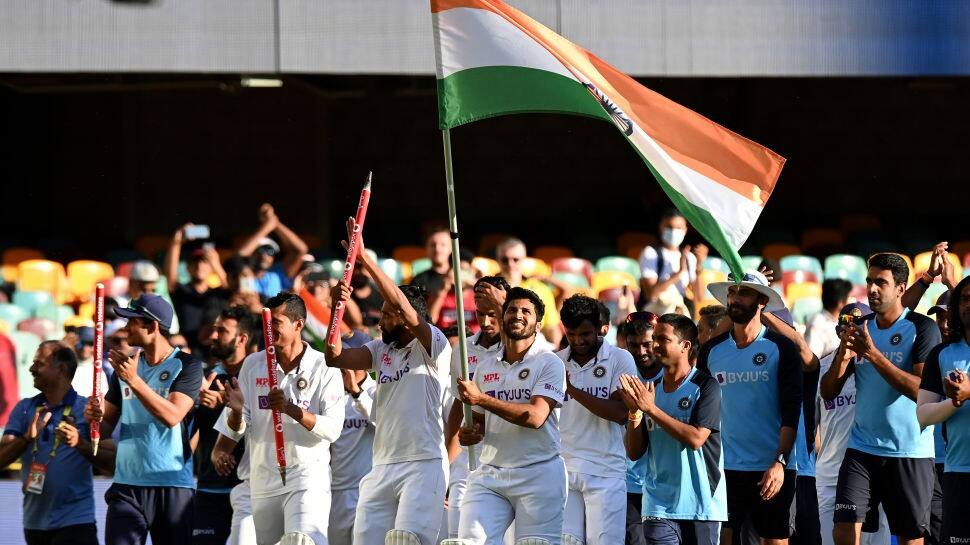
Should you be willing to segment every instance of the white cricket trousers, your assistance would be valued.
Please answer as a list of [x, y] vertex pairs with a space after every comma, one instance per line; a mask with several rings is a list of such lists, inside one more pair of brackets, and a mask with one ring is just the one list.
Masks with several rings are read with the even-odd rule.
[[541, 538], [549, 541], [551, 545], [560, 545], [567, 492], [567, 478], [564, 463], [561, 457], [557, 456], [549, 460], [520, 468], [503, 468], [487, 465], [483, 465], [471, 473], [462, 503], [459, 537], [471, 545], [501, 545], [506, 530], [514, 519], [516, 540], [528, 537]]
[[258, 545], [275, 545], [285, 533], [300, 532], [309, 536], [316, 545], [327, 545], [328, 522], [330, 509], [331, 496], [328, 486], [316, 486], [266, 498], [251, 498], [252, 509]]
[[352, 545], [354, 524], [359, 494], [359, 487], [331, 491], [331, 503], [328, 533], [329, 545]]
[[[820, 485], [816, 486], [819, 509], [821, 540], [822, 545], [834, 545], [833, 531], [834, 527], [834, 510], [836, 494], [836, 485]], [[880, 504], [879, 509], [879, 530], [874, 533], [862, 532], [860, 545], [889, 545], [891, 537], [886, 516]]]
[[568, 492], [562, 533], [574, 537], [581, 543], [588, 545], [603, 545], [622, 544], [625, 539], [626, 526], [627, 492], [625, 478], [615, 477], [602, 477], [576, 472], [568, 472]]
[[407, 530], [417, 535], [423, 545], [434, 545], [441, 525], [447, 481], [447, 459], [435, 459], [377, 465], [361, 480], [359, 499], [354, 524], [353, 545], [384, 545], [385, 534], [392, 529]]
[[249, 488], [249, 482], [245, 480], [233, 488], [230, 494], [230, 502], [233, 510], [231, 524], [230, 535], [228, 541], [228, 545], [257, 545], [256, 533], [253, 521]]

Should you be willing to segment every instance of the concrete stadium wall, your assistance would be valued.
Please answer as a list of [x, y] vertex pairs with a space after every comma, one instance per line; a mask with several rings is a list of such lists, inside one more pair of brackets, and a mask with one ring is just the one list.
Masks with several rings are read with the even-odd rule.
[[[0, 72], [207, 72], [377, 74], [432, 74], [434, 66], [427, 0], [7, 0], [0, 5]], [[631, 74], [641, 76], [953, 75], [970, 73], [970, 3], [960, 0], [917, 2], [909, 0], [719, 0], [509, 0], [513, 5]]]

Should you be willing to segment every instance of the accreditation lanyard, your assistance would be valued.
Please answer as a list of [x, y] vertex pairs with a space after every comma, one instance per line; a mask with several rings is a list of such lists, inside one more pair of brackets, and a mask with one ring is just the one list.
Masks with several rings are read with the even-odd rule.
[[[24, 493], [42, 494], [45, 481], [46, 480], [47, 464], [41, 463], [35, 460], [39, 450], [39, 444], [40, 434], [34, 439], [32, 451], [32, 460], [29, 473], [24, 485]], [[55, 456], [60, 443], [60, 438], [55, 434], [53, 445], [48, 457], [48, 464]], [[66, 405], [62, 413], [62, 416], [58, 424], [65, 422], [66, 418], [71, 415], [72, 405]]]

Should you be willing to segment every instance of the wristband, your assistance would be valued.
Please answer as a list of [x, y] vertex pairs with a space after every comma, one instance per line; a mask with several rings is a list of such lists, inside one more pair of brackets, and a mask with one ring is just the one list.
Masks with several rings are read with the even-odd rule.
[[934, 279], [932, 278], [931, 277], [928, 281], [927, 278], [928, 274], [924, 272], [917, 280], [917, 283], [921, 284], [925, 288], [929, 288]]
[[642, 413], [639, 409], [635, 411], [628, 411], [628, 420], [632, 421], [636, 421], [640, 419], [642, 417]]

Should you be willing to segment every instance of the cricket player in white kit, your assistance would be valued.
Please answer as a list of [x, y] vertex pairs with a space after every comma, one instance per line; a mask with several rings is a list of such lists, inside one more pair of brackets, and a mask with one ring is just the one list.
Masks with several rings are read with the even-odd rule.
[[[377, 372], [378, 377], [372, 417], [378, 422], [374, 438], [373, 468], [362, 481], [354, 527], [354, 545], [384, 545], [388, 531], [424, 545], [434, 545], [441, 524], [447, 480], [447, 460], [444, 442], [444, 420], [442, 408], [449, 380], [450, 345], [442, 332], [428, 323], [426, 299], [422, 289], [414, 286], [397, 287], [366, 252], [361, 237], [358, 261], [375, 281], [384, 301], [379, 325], [383, 338], [367, 343], [364, 347], [344, 349], [339, 346], [326, 346], [327, 363], [334, 367]], [[342, 281], [331, 290], [335, 313], [337, 304], [345, 304], [350, 297], [350, 287]], [[348, 235], [357, 227], [351, 217], [348, 221]]]
[[345, 414], [343, 429], [339, 439], [331, 445], [331, 487], [332, 499], [329, 526], [329, 545], [352, 545], [354, 523], [359, 494], [359, 484], [362, 479], [372, 469], [372, 454], [375, 431], [375, 424], [371, 417], [376, 384], [372, 378], [364, 371], [341, 370], [343, 375]]
[[[250, 476], [249, 449], [245, 448], [241, 458], [237, 461], [233, 454], [237, 444], [246, 434], [229, 429], [228, 422], [229, 410], [228, 406], [222, 413], [212, 428], [220, 434], [211, 453], [211, 461], [217, 473], [222, 476], [227, 476], [235, 470], [237, 478], [242, 481], [234, 487], [230, 493], [230, 504], [232, 508], [232, 517], [227, 545], [256, 545], [257, 541], [252, 512], [249, 480]], [[241, 396], [236, 388], [235, 395]]]
[[475, 427], [462, 427], [458, 435], [462, 445], [481, 444], [480, 466], [470, 474], [462, 503], [459, 536], [467, 545], [499, 545], [505, 532], [514, 519], [516, 543], [537, 538], [555, 545], [560, 545], [566, 496], [566, 471], [560, 452], [559, 411], [565, 396], [565, 370], [561, 360], [535, 343], [537, 324], [541, 322], [545, 310], [541, 299], [535, 293], [523, 288], [512, 288], [508, 293], [503, 309], [504, 348], [498, 358], [479, 361], [474, 380], [457, 380], [460, 400], [473, 406], [476, 416]]
[[[489, 292], [496, 290], [503, 292], [499, 297], [504, 301], [504, 296], [511, 288], [502, 277], [486, 276], [478, 280], [475, 285], [476, 316], [481, 330], [466, 340], [469, 380], [473, 379], [478, 365], [482, 361], [497, 359], [501, 354], [503, 346], [501, 342], [501, 302], [489, 296]], [[458, 431], [462, 424], [463, 411], [457, 388], [457, 380], [452, 380], [452, 395], [454, 399], [448, 418], [446, 442], [450, 463], [450, 476], [448, 488], [448, 537], [457, 538], [459, 529], [460, 505], [466, 489], [469, 472], [469, 464], [467, 448], [460, 446], [458, 439]], [[451, 376], [457, 378], [461, 376], [460, 350], [452, 350]]]
[[569, 346], [557, 354], [565, 364], [567, 380], [566, 398], [561, 415], [562, 453], [568, 473], [568, 494], [563, 527], [564, 541], [568, 535], [576, 542], [588, 545], [606, 545], [623, 543], [626, 529], [626, 453], [623, 441], [628, 412], [617, 390], [620, 375], [638, 375], [631, 353], [611, 345], [599, 336], [602, 325], [598, 301], [588, 296], [574, 295], [564, 302], [560, 314]]
[[[300, 339], [306, 316], [306, 308], [301, 298], [292, 292], [282, 292], [266, 302], [272, 313], [272, 327], [277, 358], [278, 387], [270, 391], [265, 350], [252, 354], [245, 359], [236, 384], [228, 384], [230, 412], [227, 419], [229, 429], [246, 434], [246, 447], [250, 454], [250, 492], [253, 517], [259, 544], [304, 544], [309, 537], [315, 545], [326, 545], [330, 497], [330, 445], [339, 438], [344, 419], [343, 384], [339, 371], [328, 367], [322, 355]], [[286, 482], [282, 482], [277, 463], [272, 410], [283, 412], [284, 444], [287, 465]]]

